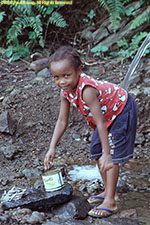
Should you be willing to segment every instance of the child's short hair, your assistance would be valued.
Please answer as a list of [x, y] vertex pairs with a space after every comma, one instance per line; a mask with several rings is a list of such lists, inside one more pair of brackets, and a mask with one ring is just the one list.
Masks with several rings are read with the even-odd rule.
[[75, 70], [79, 68], [80, 65], [81, 67], [82, 63], [80, 57], [80, 55], [76, 49], [70, 46], [64, 46], [60, 47], [59, 49], [57, 49], [55, 53], [50, 56], [49, 60], [49, 64], [51, 64], [51, 62], [58, 61], [64, 59], [69, 59], [71, 62]]

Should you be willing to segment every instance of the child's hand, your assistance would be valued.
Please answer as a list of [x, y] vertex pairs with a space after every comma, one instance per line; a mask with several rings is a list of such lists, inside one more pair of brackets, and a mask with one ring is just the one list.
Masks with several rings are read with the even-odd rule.
[[53, 149], [49, 149], [45, 156], [44, 161], [44, 166], [45, 170], [48, 170], [50, 167], [49, 163], [52, 164], [53, 162], [53, 160], [55, 155], [56, 149], [55, 148]]
[[103, 172], [108, 170], [112, 168], [113, 166], [113, 164], [112, 159], [110, 154], [105, 153], [104, 152], [98, 161], [98, 166], [100, 171]]

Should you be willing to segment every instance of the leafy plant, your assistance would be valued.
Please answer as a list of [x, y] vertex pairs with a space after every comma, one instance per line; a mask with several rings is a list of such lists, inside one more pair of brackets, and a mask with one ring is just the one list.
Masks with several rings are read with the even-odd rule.
[[[109, 14], [110, 21], [114, 32], [116, 32], [122, 19], [121, 16], [125, 16], [127, 17], [134, 18], [131, 24], [130, 29], [131, 30], [138, 28], [144, 24], [149, 23], [150, 23], [150, 6], [146, 6], [148, 5], [146, 0], [139, 0], [138, 5], [142, 6], [142, 13], [139, 13], [139, 10], [135, 11], [135, 8], [132, 6], [126, 7], [127, 3], [131, 2], [131, 0], [98, 0], [98, 1], [101, 5]], [[147, 33], [148, 32], [140, 32], [135, 35], [132, 38], [130, 42], [126, 39], [121, 40], [117, 43], [119, 47], [119, 52], [113, 52], [109, 54], [114, 57], [118, 56], [118, 59], [124, 59], [133, 58], [143, 39], [144, 38], [146, 37]], [[149, 51], [149, 50], [148, 48], [145, 53], [146, 55]]]
[[135, 29], [140, 26], [144, 23], [146, 22], [150, 23], [150, 5], [147, 9], [146, 7], [146, 10], [145, 10], [133, 20], [130, 28], [131, 30], [134, 29]]
[[[149, 33], [145, 32], [141, 32], [139, 33], [138, 33], [132, 37], [131, 43], [127, 43], [129, 42], [125, 39], [118, 41], [118, 43], [117, 43], [120, 48], [118, 55], [119, 55], [117, 59], [120, 60], [128, 59], [129, 58], [133, 58], [137, 51], [137, 50], [140, 46], [143, 40], [147, 35]], [[149, 53], [150, 51], [150, 50], [147, 50], [145, 53], [145, 55]]]
[[116, 31], [117, 28], [120, 23], [121, 18], [120, 15], [125, 13], [125, 10], [124, 5], [131, 0], [123, 0], [125, 1], [121, 0], [98, 0], [98, 1], [105, 10], [108, 11], [108, 12], [110, 16], [110, 21], [112, 25], [113, 30]]
[[0, 11], [0, 24], [3, 20], [3, 19], [6, 14], [3, 10], [1, 13]]
[[[5, 5], [5, 10], [0, 13], [0, 23], [2, 23], [4, 19], [5, 13], [5, 11], [10, 11], [11, 15], [10, 21], [7, 21], [12, 24], [7, 28], [7, 33], [5, 33], [7, 50], [7, 57], [11, 56], [10, 61], [19, 59], [21, 57], [28, 55], [33, 48], [37, 44], [43, 48], [44, 48], [47, 29], [50, 24], [53, 24], [58, 27], [64, 27], [68, 26], [62, 15], [57, 11], [60, 6], [58, 5], [42, 5], [34, 4], [36, 5], [28, 4], [25, 5], [21, 4], [14, 4], [10, 5]], [[4, 38], [1, 33], [3, 32], [0, 30], [1, 31], [0, 35], [0, 39]], [[44, 32], [44, 28], [45, 30], [45, 35]], [[22, 53], [19, 52], [22, 51]]]
[[90, 27], [90, 25], [94, 25], [93, 19], [96, 15], [94, 11], [95, 10], [90, 10], [90, 11], [87, 16], [89, 18], [84, 18], [83, 20], [86, 24], [87, 22]]
[[30, 54], [30, 52], [27, 46], [26, 48], [23, 44], [19, 45], [19, 44], [15, 46], [17, 47], [13, 47], [11, 44], [7, 49], [6, 51], [6, 55], [9, 59], [9, 62], [18, 60], [20, 58], [26, 56]]
[[98, 46], [93, 47], [91, 50], [92, 53], [94, 53], [94, 56], [104, 56], [104, 52], [108, 51], [108, 47], [106, 46], [96, 45]]

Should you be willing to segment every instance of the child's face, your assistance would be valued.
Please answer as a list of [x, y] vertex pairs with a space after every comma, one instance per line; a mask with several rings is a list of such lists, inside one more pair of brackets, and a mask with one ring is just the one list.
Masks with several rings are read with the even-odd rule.
[[55, 81], [56, 85], [60, 87], [63, 91], [67, 92], [71, 92], [74, 93], [77, 85], [78, 83], [79, 77], [81, 73], [81, 67], [79, 67], [76, 71], [69, 59], [62, 59], [62, 60], [51, 62], [50, 69]]

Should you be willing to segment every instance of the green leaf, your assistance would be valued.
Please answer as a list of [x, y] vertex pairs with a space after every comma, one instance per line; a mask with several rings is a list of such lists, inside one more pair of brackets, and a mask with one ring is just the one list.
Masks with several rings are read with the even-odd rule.
[[30, 31], [29, 34], [29, 39], [32, 39], [33, 40], [37, 38], [37, 36], [35, 32], [34, 31]]
[[145, 23], [150, 21], [150, 5], [148, 8], [139, 15], [133, 20], [131, 25], [130, 28], [131, 30], [135, 29]]
[[88, 15], [89, 18], [92, 19], [97, 15], [95, 14], [94, 10], [91, 10], [89, 14]]
[[9, 46], [6, 50], [6, 55], [8, 58], [12, 55], [13, 51], [13, 46]]
[[53, 12], [50, 18], [49, 19], [50, 23], [54, 24], [58, 27], [66, 27], [67, 25], [67, 24], [63, 17], [60, 13], [56, 12]]
[[3, 19], [6, 14], [3, 10], [1, 13], [0, 11], [0, 24], [3, 20]]
[[9, 60], [9, 62], [18, 60], [21, 56], [20, 52], [18, 52], [14, 54], [13, 55]]
[[125, 14], [128, 16], [134, 15], [134, 7], [130, 6], [132, 7], [129, 7], [129, 8], [125, 10]]
[[108, 47], [106, 46], [96, 45], [98, 46], [93, 47], [91, 50], [91, 52], [95, 53], [100, 52], [104, 52], [108, 51]]

